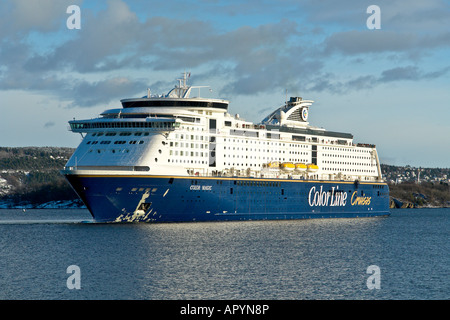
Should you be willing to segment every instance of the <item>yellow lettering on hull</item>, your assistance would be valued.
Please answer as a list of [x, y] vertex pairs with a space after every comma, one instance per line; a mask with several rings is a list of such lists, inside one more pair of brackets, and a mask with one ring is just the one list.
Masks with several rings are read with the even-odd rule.
[[354, 191], [351, 197], [351, 205], [370, 205], [371, 201], [371, 197], [362, 197], [364, 196], [358, 197], [357, 195], [357, 191]]

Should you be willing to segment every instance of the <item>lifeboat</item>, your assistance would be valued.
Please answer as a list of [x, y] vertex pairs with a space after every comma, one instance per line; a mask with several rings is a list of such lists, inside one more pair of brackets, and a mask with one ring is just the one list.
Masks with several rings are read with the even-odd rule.
[[319, 168], [318, 166], [314, 164], [311, 164], [307, 166], [307, 170], [310, 172], [316, 172]]
[[302, 163], [298, 163], [296, 164], [295, 165], [295, 170], [298, 171], [306, 171], [307, 169], [307, 168], [306, 164]]
[[277, 161], [273, 162], [269, 162], [267, 165], [267, 166], [269, 169], [278, 170], [280, 166], [279, 162], [275, 162]]
[[282, 163], [281, 165], [281, 169], [285, 171], [293, 171], [295, 169], [295, 165], [292, 163]]

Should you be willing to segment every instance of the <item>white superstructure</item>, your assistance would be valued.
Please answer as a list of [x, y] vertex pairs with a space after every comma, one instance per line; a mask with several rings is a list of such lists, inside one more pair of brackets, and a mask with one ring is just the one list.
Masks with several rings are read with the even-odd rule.
[[352, 134], [333, 132], [311, 126], [308, 121], [308, 111], [313, 101], [295, 97], [269, 115], [259, 125], [246, 121], [237, 115], [228, 114], [228, 101], [219, 99], [211, 99], [189, 96], [198, 90], [191, 90], [199, 87], [187, 86], [186, 72], [177, 86], [165, 96], [152, 96], [149, 89], [147, 97], [122, 100], [122, 108], [106, 110], [96, 119], [70, 121], [71, 130], [83, 134], [82, 142], [67, 164], [65, 169], [110, 172], [125, 172], [132, 174], [158, 175], [170, 173], [180, 175], [205, 176], [245, 176], [254, 177], [331, 180], [381, 181], [381, 171], [375, 146], [366, 144], [354, 144]]

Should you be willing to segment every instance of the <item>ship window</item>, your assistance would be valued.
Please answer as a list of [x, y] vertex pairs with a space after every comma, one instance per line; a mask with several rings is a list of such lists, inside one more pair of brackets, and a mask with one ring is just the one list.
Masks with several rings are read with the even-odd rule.
[[214, 119], [210, 119], [209, 122], [209, 129], [214, 129], [215, 131], [216, 127], [216, 120]]

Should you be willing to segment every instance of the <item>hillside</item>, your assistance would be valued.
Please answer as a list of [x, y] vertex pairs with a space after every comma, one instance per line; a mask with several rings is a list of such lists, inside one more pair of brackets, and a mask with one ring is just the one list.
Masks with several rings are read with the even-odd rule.
[[[71, 148], [43, 147], [9, 148], [0, 146], [0, 208], [23, 207], [33, 207], [38, 208], [51, 206], [55, 207], [64, 206], [79, 207], [83, 205], [75, 193], [59, 172], [75, 150]], [[383, 175], [391, 188], [391, 207], [421, 207], [425, 206], [434, 207], [450, 207], [450, 189], [449, 185], [450, 169], [434, 168], [416, 168], [408, 166], [399, 166], [381, 165]]]
[[448, 183], [439, 183], [435, 184], [430, 182], [424, 182], [419, 184], [414, 183], [390, 184], [391, 207], [410, 207], [408, 208], [417, 207], [450, 207], [450, 188]]
[[421, 183], [425, 182], [440, 183], [450, 183], [450, 168], [428, 168], [405, 166], [396, 166], [381, 164], [381, 169], [383, 173], [383, 176], [388, 183], [396, 184], [400, 184], [406, 182]]
[[43, 206], [47, 203], [54, 202], [56, 207], [60, 203], [72, 202], [75, 207], [82, 205], [77, 196], [59, 172], [75, 150], [71, 148], [41, 147], [9, 148], [0, 147], [0, 207], [36, 207]]
[[450, 168], [420, 168], [408, 166], [395, 166], [381, 164], [383, 176], [388, 183], [390, 188], [391, 204], [391, 208], [398, 207], [450, 207]]

